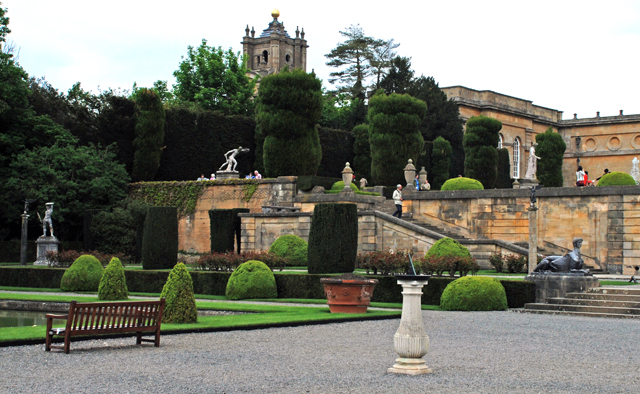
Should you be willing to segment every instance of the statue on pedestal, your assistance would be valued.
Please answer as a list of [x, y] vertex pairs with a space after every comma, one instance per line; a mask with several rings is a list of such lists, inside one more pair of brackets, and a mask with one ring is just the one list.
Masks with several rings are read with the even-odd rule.
[[550, 256], [546, 257], [538, 264], [534, 270], [534, 272], [546, 272], [544, 271], [552, 272], [569, 273], [573, 272], [578, 273], [589, 273], [589, 269], [584, 269], [584, 262], [580, 254], [580, 249], [584, 239], [576, 238], [573, 241], [574, 250], [562, 256]]
[[538, 160], [542, 159], [540, 157], [536, 156], [535, 148], [538, 144], [537, 143], [533, 143], [530, 148], [529, 153], [528, 167], [525, 175], [525, 179], [536, 179], [537, 164], [537, 160]]
[[[36, 240], [37, 248], [37, 259], [34, 265], [48, 265], [49, 263], [46, 257], [47, 252], [57, 252], [59, 242], [54, 235], [52, 223], [52, 217], [54, 202], [45, 203], [46, 211], [43, 219], [38, 212], [38, 216], [43, 225], [43, 235]], [[50, 233], [50, 237], [47, 237], [47, 226]]]
[[43, 225], [43, 237], [47, 237], [47, 230], [46, 232], [47, 226], [48, 226], [51, 238], [52, 237], [54, 237], [52, 222], [51, 218], [53, 210], [53, 208], [54, 203], [50, 202], [45, 204], [46, 208], [45, 216], [43, 220], [38, 213], [38, 216]]
[[[226, 161], [226, 162], [221, 166], [219, 170], [226, 171], [235, 171], [236, 165], [237, 167], [237, 162], [234, 158], [240, 153], [244, 153], [249, 152], [249, 148], [245, 148], [243, 149], [240, 145], [239, 148], [231, 150], [224, 154]], [[224, 170], [221, 169], [226, 165], [228, 167]]]

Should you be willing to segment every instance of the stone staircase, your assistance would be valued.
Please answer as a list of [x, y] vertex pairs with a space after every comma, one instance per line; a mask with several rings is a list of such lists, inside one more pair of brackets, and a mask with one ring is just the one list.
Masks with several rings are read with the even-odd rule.
[[403, 219], [407, 222], [418, 226], [432, 231], [443, 235], [444, 236], [457, 240], [468, 239], [462, 236], [438, 227], [437, 226], [429, 225], [411, 217], [405, 219], [404, 214], [403, 215]]
[[567, 293], [566, 297], [558, 298], [549, 298], [547, 303], [527, 303], [520, 312], [573, 315], [599, 317], [628, 318], [640, 318], [640, 286], [617, 286], [615, 287], [604, 287], [590, 288], [586, 292], [578, 293]]

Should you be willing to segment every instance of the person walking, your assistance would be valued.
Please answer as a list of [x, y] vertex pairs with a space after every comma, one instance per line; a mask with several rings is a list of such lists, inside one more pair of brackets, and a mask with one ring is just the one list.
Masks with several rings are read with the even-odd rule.
[[398, 184], [396, 189], [393, 194], [392, 198], [396, 207], [396, 211], [394, 212], [392, 216], [396, 217], [400, 219], [401, 219], [402, 215], [402, 209], [403, 199], [401, 189], [402, 191], [402, 185]]

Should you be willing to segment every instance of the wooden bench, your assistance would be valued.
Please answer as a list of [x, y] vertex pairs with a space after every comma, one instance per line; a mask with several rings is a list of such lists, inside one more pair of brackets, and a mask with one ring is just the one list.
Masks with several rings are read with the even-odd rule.
[[[138, 346], [142, 341], [149, 342], [154, 342], [155, 347], [159, 347], [160, 341], [160, 329], [165, 302], [164, 298], [158, 301], [133, 301], [78, 303], [74, 300], [70, 304], [68, 314], [64, 315], [46, 314], [47, 322], [46, 345], [45, 351], [49, 351], [53, 348], [63, 349], [67, 355], [70, 350], [70, 341], [72, 336], [120, 333], [136, 333]], [[54, 319], [67, 319], [66, 328], [52, 328]], [[64, 345], [51, 345], [54, 336], [64, 336]], [[142, 332], [155, 332], [155, 339], [142, 339]]]

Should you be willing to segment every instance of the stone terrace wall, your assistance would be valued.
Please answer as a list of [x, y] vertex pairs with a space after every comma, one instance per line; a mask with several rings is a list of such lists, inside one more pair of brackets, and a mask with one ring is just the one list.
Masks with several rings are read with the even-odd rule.
[[[620, 187], [586, 188], [544, 188], [538, 192], [538, 206], [539, 252], [546, 254], [562, 254], [570, 248], [574, 237], [584, 238], [582, 249], [583, 257], [588, 264], [600, 267], [611, 273], [634, 274], [634, 265], [640, 265], [640, 186], [625, 186]], [[528, 222], [529, 190], [523, 189], [412, 193], [405, 198], [406, 209], [417, 220], [473, 239], [498, 239], [513, 243], [528, 242]]]

